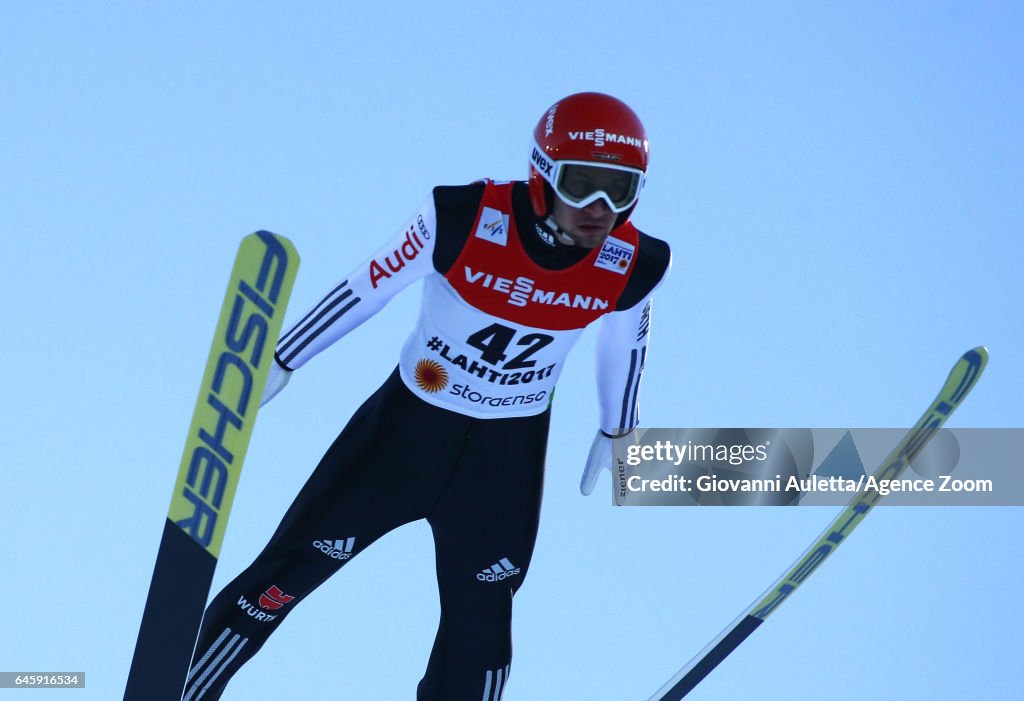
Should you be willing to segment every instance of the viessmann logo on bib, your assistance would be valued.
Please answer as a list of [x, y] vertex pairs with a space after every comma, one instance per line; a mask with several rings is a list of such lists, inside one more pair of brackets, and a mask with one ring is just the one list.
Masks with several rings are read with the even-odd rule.
[[473, 270], [469, 265], [464, 267], [466, 282], [507, 295], [507, 303], [523, 308], [530, 304], [541, 304], [575, 309], [594, 310], [608, 309], [610, 305], [609, 300], [590, 295], [586, 295], [561, 291], [544, 290], [536, 287], [536, 283], [533, 279], [523, 276], [512, 279], [494, 275], [481, 271]]

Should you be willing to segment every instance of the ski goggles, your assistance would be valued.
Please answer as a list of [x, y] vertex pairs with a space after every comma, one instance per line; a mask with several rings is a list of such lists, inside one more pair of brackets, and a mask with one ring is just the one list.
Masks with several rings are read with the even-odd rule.
[[645, 179], [644, 172], [639, 169], [611, 164], [595, 164], [591, 162], [566, 160], [562, 161], [548, 160], [536, 146], [533, 153], [533, 161], [538, 170], [561, 200], [572, 207], [583, 208], [600, 199], [604, 200], [611, 210], [617, 214], [629, 209], [636, 204]]

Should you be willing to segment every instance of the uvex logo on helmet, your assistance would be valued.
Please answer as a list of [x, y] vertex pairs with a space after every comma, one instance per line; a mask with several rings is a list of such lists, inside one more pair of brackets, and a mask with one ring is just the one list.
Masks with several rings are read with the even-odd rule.
[[541, 151], [536, 147], [534, 147], [531, 156], [531, 160], [534, 166], [548, 178], [552, 177], [553, 162], [547, 159]]
[[545, 135], [550, 136], [553, 132], [556, 113], [558, 108], [558, 104], [554, 104], [548, 112], [545, 124]]

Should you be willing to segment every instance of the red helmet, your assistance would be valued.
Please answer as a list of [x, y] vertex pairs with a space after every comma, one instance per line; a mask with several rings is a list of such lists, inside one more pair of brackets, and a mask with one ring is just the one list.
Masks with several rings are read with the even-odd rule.
[[541, 118], [534, 131], [534, 143], [531, 148], [529, 186], [532, 206], [537, 216], [543, 218], [550, 214], [553, 196], [557, 196], [572, 207], [583, 207], [602, 198], [612, 210], [620, 214], [618, 225], [627, 220], [638, 199], [647, 171], [649, 145], [643, 125], [631, 108], [616, 98], [601, 93], [585, 92], [571, 95], [554, 104]]

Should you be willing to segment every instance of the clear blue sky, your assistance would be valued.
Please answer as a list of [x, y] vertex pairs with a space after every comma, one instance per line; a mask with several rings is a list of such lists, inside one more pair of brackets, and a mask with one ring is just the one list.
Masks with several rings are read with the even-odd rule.
[[[653, 167], [634, 222], [673, 246], [675, 271], [657, 298], [641, 416], [645, 426], [906, 427], [925, 409], [960, 352], [985, 343], [993, 356], [986, 375], [950, 426], [1022, 427], [1024, 154], [1024, 17], [1016, 2], [552, 3], [84, 3], [11, 1], [0, 7], [0, 234], [4, 253], [2, 347], [0, 566], [5, 594], [0, 670], [85, 671], [86, 691], [37, 691], [32, 698], [114, 700], [123, 690], [166, 509], [234, 249], [242, 235], [262, 227], [290, 236], [303, 256], [291, 318], [394, 233], [434, 185], [525, 176], [530, 129], [551, 102], [576, 90], [605, 90], [627, 100], [646, 121]], [[590, 499], [576, 489], [596, 421], [592, 332], [576, 348], [558, 391], [540, 540], [529, 578], [516, 600], [513, 671], [506, 699], [644, 700], [762, 592], [839, 509], [613, 508], [606, 476]], [[1021, 508], [881, 508], [691, 698], [1018, 699]], [[376, 544], [303, 604], [229, 688], [227, 699], [412, 699], [432, 641], [438, 612], [429, 529], [415, 524]], [[415, 288], [303, 370], [259, 418], [213, 586], [220, 587], [255, 556], [336, 431], [394, 365], [419, 301]]]

